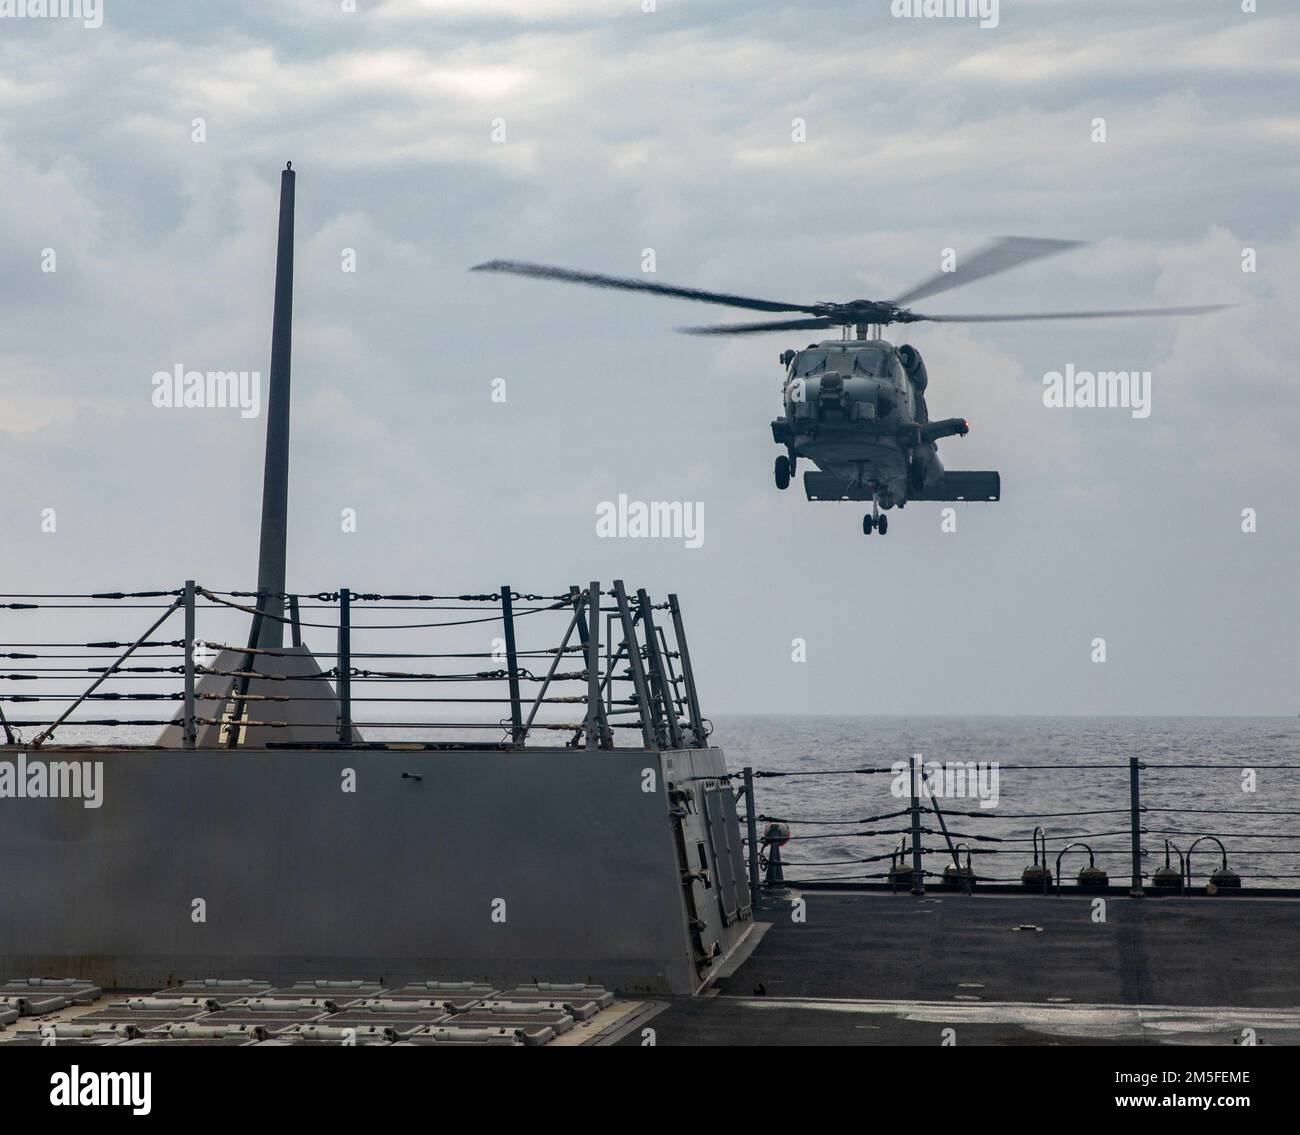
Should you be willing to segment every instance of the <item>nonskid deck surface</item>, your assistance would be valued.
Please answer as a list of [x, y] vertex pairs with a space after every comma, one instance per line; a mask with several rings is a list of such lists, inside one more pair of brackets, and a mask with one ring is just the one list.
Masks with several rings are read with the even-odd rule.
[[270, 1046], [564, 1046], [594, 1042], [643, 1009], [643, 1002], [619, 1000], [603, 987], [577, 984], [538, 984], [505, 987], [479, 983], [437, 981], [389, 987], [365, 981], [304, 982], [278, 988], [261, 981], [198, 980], [144, 994], [107, 993], [91, 983], [48, 979], [0, 980], [0, 1047], [157, 1045]]
[[[1102, 913], [1089, 897], [943, 895], [925, 898], [843, 892], [793, 893], [806, 902], [801, 923], [791, 902], [767, 906], [757, 917], [768, 926], [752, 953], [735, 971], [718, 978], [704, 997], [676, 1000], [646, 1023], [656, 1044], [991, 1045], [1212, 1045], [1300, 1043], [1300, 951], [1296, 950], [1300, 900], [1208, 897], [1144, 899], [1108, 897]], [[646, 1043], [639, 1029], [618, 1043]]]

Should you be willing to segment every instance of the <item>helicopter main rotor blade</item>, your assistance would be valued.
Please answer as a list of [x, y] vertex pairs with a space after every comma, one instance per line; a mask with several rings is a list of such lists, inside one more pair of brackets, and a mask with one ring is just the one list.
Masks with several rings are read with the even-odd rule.
[[642, 279], [618, 277], [526, 262], [497, 259], [474, 266], [470, 271], [490, 271], [543, 279], [549, 279], [606, 288], [644, 292], [753, 310], [774, 312], [803, 311], [816, 311], [816, 306], [767, 300], [663, 284]]
[[1038, 313], [952, 315], [926, 315], [915, 313], [909, 321], [921, 321], [955, 323], [1092, 319], [1197, 315], [1213, 312], [1236, 306], [1231, 304], [1208, 305], [1181, 307]]
[[694, 335], [725, 335], [808, 329], [822, 329], [840, 326], [838, 321], [827, 318], [811, 318], [757, 323], [696, 326], [678, 328], [678, 332]]
[[1087, 242], [1023, 237], [1004, 237], [983, 248], [965, 260], [959, 259], [955, 271], [938, 273], [891, 301], [899, 306], [932, 296], [1008, 270], [1028, 262], [1082, 245]]

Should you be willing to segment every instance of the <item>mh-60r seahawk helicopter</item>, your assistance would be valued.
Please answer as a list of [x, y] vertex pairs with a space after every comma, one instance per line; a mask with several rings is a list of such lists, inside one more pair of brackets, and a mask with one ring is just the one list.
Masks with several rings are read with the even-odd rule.
[[863, 520], [863, 533], [888, 532], [887, 511], [911, 501], [995, 501], [1000, 499], [1000, 474], [990, 471], [945, 471], [936, 451], [939, 439], [970, 432], [965, 418], [931, 420], [926, 402], [927, 372], [919, 351], [908, 343], [897, 347], [880, 337], [884, 326], [917, 322], [962, 323], [1204, 314], [1228, 305], [1016, 314], [926, 315], [903, 306], [1083, 243], [1009, 236], [990, 244], [948, 272], [940, 272], [891, 300], [801, 303], [766, 300], [516, 261], [492, 260], [472, 269], [643, 292], [760, 311], [805, 313], [802, 318], [753, 323], [680, 328], [687, 334], [726, 335], [842, 327], [843, 337], [781, 352], [785, 414], [771, 423], [774, 440], [787, 451], [776, 458], [774, 474], [778, 489], [786, 490], [802, 456], [819, 470], [803, 474], [808, 501], [872, 501], [872, 510]]

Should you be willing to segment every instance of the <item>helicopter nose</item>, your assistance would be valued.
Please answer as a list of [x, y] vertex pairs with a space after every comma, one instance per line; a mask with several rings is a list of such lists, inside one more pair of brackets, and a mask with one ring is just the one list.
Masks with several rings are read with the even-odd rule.
[[873, 379], [870, 383], [870, 400], [876, 405], [876, 418], [883, 418], [887, 416], [893, 411], [895, 403], [894, 389], [891, 384], [883, 380]]

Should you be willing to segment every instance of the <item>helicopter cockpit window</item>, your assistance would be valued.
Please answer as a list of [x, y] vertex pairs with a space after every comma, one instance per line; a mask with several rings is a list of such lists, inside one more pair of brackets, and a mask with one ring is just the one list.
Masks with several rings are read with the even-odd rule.
[[796, 364], [796, 376], [808, 376], [825, 372], [828, 357], [826, 352], [806, 352], [800, 356]]
[[883, 352], [871, 351], [857, 351], [854, 357], [853, 373], [873, 377], [883, 377], [889, 372], [889, 355]]

